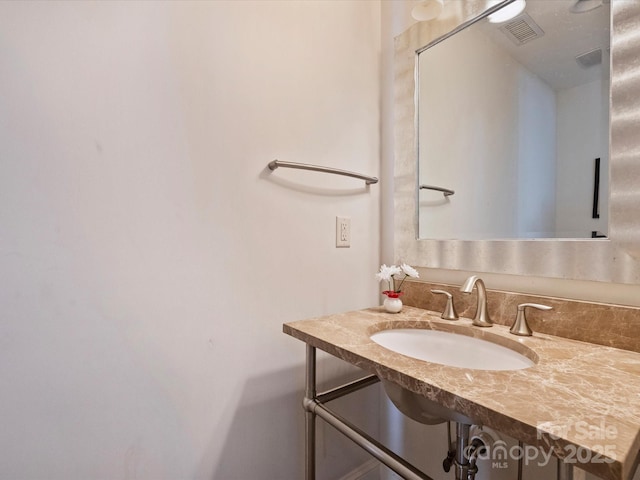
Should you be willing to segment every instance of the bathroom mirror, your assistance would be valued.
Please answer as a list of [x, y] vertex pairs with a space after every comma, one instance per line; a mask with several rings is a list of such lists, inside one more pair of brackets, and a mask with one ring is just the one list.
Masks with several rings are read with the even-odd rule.
[[608, 229], [609, 76], [610, 3], [595, 2], [576, 10], [576, 0], [528, 0], [523, 11], [507, 21], [493, 22], [493, 16], [483, 18], [446, 39], [419, 50], [417, 65], [419, 213], [419, 237], [443, 239], [562, 238], [586, 238], [606, 236]]
[[[416, 82], [419, 53], [434, 42], [444, 43], [466, 27], [512, 1], [506, 0], [497, 6], [486, 0], [445, 1], [445, 9], [438, 19], [415, 24], [395, 40], [395, 158], [394, 183], [395, 229], [394, 243], [396, 260], [406, 261], [417, 266], [446, 269], [635, 284], [640, 284], [640, 196], [636, 193], [640, 182], [640, 140], [635, 112], [640, 111], [640, 78], [634, 71], [640, 46], [640, 36], [634, 34], [636, 20], [640, 14], [640, 1], [611, 0], [611, 77], [609, 151], [609, 181], [608, 234], [606, 238], [584, 239], [555, 238], [509, 239], [419, 238], [418, 221], [420, 203], [424, 201], [419, 189], [418, 154], [417, 95]], [[478, 188], [488, 187], [491, 170], [470, 176]], [[442, 136], [449, 142], [465, 142], [455, 124]], [[483, 118], [476, 120], [476, 132], [483, 127]], [[466, 175], [465, 170], [459, 170], [457, 175]]]

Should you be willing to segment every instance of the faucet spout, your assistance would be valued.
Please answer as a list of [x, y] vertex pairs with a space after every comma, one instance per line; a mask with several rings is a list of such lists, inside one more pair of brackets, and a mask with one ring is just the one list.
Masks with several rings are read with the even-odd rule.
[[477, 291], [477, 304], [476, 315], [472, 321], [474, 325], [482, 327], [489, 327], [493, 325], [493, 322], [490, 317], [488, 312], [487, 305], [486, 289], [483, 280], [473, 274], [472, 276], [468, 277], [460, 289], [462, 293], [470, 294], [476, 286]]

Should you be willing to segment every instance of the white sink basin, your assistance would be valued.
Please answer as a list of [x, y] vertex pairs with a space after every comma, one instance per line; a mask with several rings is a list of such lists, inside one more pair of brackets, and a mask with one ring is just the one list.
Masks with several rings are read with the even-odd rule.
[[482, 339], [449, 332], [423, 329], [391, 329], [378, 332], [370, 336], [373, 341], [386, 348], [395, 352], [418, 359], [434, 363], [455, 367], [479, 370], [489, 370], [498, 371], [527, 369], [535, 364], [531, 359], [509, 348]]

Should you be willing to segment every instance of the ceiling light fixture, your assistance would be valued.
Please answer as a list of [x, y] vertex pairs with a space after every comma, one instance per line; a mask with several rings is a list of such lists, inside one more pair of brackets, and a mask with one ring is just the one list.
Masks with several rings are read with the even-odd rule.
[[588, 12], [594, 10], [598, 8], [603, 4], [602, 0], [578, 0], [569, 8], [570, 12], [575, 13], [583, 13]]
[[411, 14], [414, 19], [420, 21], [427, 21], [432, 20], [436, 18], [442, 13], [444, 5], [444, 0], [420, 0], [413, 8]]
[[[489, 22], [494, 23], [501, 23], [505, 22], [514, 18], [524, 11], [526, 4], [526, 0], [516, 0], [498, 10], [492, 14], [488, 16]], [[497, 4], [502, 0], [497, 0], [490, 3], [490, 7]]]

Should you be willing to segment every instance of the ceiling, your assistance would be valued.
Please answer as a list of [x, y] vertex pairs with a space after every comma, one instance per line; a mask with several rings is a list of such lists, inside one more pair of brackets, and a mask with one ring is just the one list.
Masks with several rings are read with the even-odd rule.
[[[610, 5], [607, 1], [594, 10], [582, 13], [573, 13], [569, 10], [576, 2], [572, 0], [528, 0], [525, 12], [544, 31], [543, 35], [519, 46], [514, 43], [500, 28], [516, 20], [520, 17], [501, 24], [494, 24], [485, 19], [477, 24], [493, 41], [503, 47], [522, 64], [556, 90], [567, 88], [594, 81], [599, 78], [609, 78]], [[598, 48], [602, 49], [602, 64], [584, 68], [576, 62], [575, 57]]]

